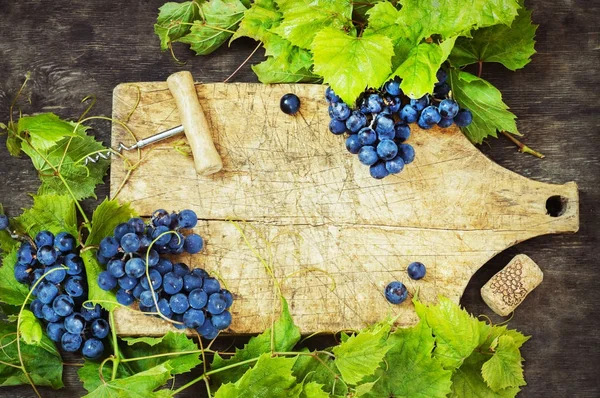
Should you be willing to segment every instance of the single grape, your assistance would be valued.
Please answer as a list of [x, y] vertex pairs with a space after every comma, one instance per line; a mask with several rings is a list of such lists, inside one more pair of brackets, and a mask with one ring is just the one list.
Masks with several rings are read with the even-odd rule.
[[187, 236], [186, 236], [184, 244], [184, 249], [187, 253], [191, 254], [195, 254], [201, 251], [203, 248], [204, 243], [202, 238], [199, 235], [195, 234], [191, 234]]
[[97, 338], [100, 339], [107, 337], [110, 331], [110, 327], [107, 321], [101, 318], [97, 319], [96, 319], [92, 322], [91, 329], [92, 335]]
[[131, 289], [130, 289], [134, 297], [135, 298], [139, 300], [140, 297], [142, 292], [145, 291], [145, 290], [141, 284], [142, 283], [138, 283]]
[[454, 122], [454, 119], [446, 119], [442, 118], [442, 119], [437, 125], [442, 128], [447, 128], [451, 126]]
[[401, 157], [403, 160], [405, 164], [409, 164], [414, 160], [415, 156], [415, 151], [413, 147], [409, 144], [400, 144], [398, 147], [398, 153]]
[[94, 320], [95, 319], [100, 318], [102, 314], [102, 310], [99, 304], [95, 304], [90, 308], [91, 304], [89, 303], [85, 303], [81, 308], [80, 313], [86, 321], [86, 322], [90, 322]]
[[393, 137], [400, 142], [403, 142], [409, 139], [410, 135], [410, 128], [407, 124], [402, 122], [399, 122], [394, 125], [395, 136]]
[[447, 74], [443, 69], [439, 69], [436, 74], [437, 82], [435, 85], [437, 86], [442, 84], [446, 82], [447, 78]]
[[34, 299], [30, 304], [30, 309], [36, 318], [40, 319], [44, 318], [43, 309], [44, 304], [38, 299]]
[[282, 96], [280, 102], [280, 108], [283, 113], [290, 115], [295, 115], [299, 110], [301, 104], [300, 100], [298, 96], [292, 93], [289, 93]]
[[380, 114], [375, 119], [376, 124], [375, 131], [378, 133], [379, 139], [390, 138], [394, 136], [394, 123], [393, 119], [389, 116]]
[[377, 146], [377, 154], [380, 159], [385, 160], [390, 160], [394, 158], [398, 152], [398, 147], [395, 142], [389, 139], [381, 140]]
[[135, 298], [132, 293], [131, 291], [125, 290], [121, 288], [117, 290], [116, 296], [117, 302], [122, 305], [127, 306], [131, 305], [135, 300]]
[[214, 314], [219, 314], [223, 312], [227, 307], [227, 301], [223, 294], [217, 292], [209, 295], [208, 302], [206, 308], [209, 313]]
[[67, 252], [72, 251], [75, 246], [75, 238], [70, 234], [66, 232], [61, 232], [57, 234], [54, 240], [54, 245], [56, 249], [63, 253]]
[[184, 263], [175, 263], [177, 264], [173, 264], [173, 273], [178, 276], [183, 277], [189, 273], [191, 272], [188, 266]]
[[86, 321], [80, 313], [73, 313], [65, 318], [64, 325], [67, 332], [74, 334], [81, 334], [86, 326]]
[[125, 262], [119, 259], [112, 259], [108, 262], [107, 266], [107, 270], [110, 274], [111, 275], [116, 278], [119, 278], [125, 275]]
[[362, 146], [359, 139], [358, 134], [353, 134], [349, 136], [348, 136], [345, 143], [346, 147], [346, 148], [349, 152], [353, 154], [357, 154]]
[[119, 247], [119, 242], [114, 237], [110, 237], [110, 236], [103, 239], [100, 243], [98, 252], [103, 258], [109, 259], [117, 255]]
[[127, 223], [133, 230], [136, 234], [141, 234], [143, 233], [145, 229], [145, 225], [144, 221], [140, 218], [131, 218]]
[[434, 126], [432, 124], [428, 124], [425, 120], [421, 114], [417, 123], [417, 124], [421, 129], [426, 130], [430, 129]]
[[425, 277], [426, 273], [426, 268], [423, 263], [417, 262], [413, 262], [408, 266], [407, 270], [409, 277], [414, 280], [419, 280]]
[[181, 293], [177, 293], [177, 294], [171, 296], [169, 300], [169, 304], [173, 312], [177, 314], [183, 314], [189, 307], [189, 303], [188, 299], [185, 294]]
[[191, 307], [197, 309], [201, 309], [205, 307], [208, 301], [208, 295], [203, 290], [198, 288], [191, 291], [188, 296], [188, 300]]
[[185, 238], [181, 233], [177, 232], [172, 235], [170, 240], [168, 244], [168, 246], [172, 254], [182, 253], [184, 249]]
[[72, 276], [67, 278], [65, 283], [64, 288], [68, 295], [75, 298], [83, 296], [85, 288], [85, 282], [81, 276]]
[[376, 142], [377, 138], [377, 134], [372, 128], [368, 127], [364, 127], [359, 131], [358, 135], [358, 139], [361, 146], [369, 145], [373, 145]]
[[198, 221], [196, 213], [194, 211], [186, 209], [181, 211], [178, 216], [178, 223], [179, 227], [185, 229], [189, 229], [193, 228], [197, 225], [197, 221]]
[[113, 290], [117, 285], [118, 281], [118, 280], [107, 271], [102, 271], [98, 276], [97, 281], [98, 285], [102, 290], [109, 291]]
[[125, 265], [125, 272], [127, 276], [134, 278], [138, 278], [142, 277], [145, 273], [146, 268], [146, 264], [144, 260], [136, 257], [137, 258], [132, 258], [127, 261]]
[[438, 99], [443, 99], [447, 97], [451, 90], [451, 88], [449, 84], [445, 82], [439, 85], [435, 86], [434, 91], [434, 97]]
[[104, 347], [103, 342], [95, 338], [90, 338], [83, 343], [82, 353], [85, 358], [92, 360], [97, 359], [101, 356], [104, 351]]
[[[160, 273], [160, 272], [155, 269], [151, 269], [150, 271], [149, 269], [149, 274], [152, 287], [154, 290], [158, 290], [162, 285], [163, 281], [163, 279]], [[140, 279], [141, 286], [145, 289], [149, 289], [149, 285], [147, 276], [143, 275]]]
[[17, 281], [24, 284], [29, 283], [30, 277], [30, 270], [29, 266], [17, 263], [15, 266], [14, 271], [14, 276]]
[[39, 285], [39, 289], [37, 297], [42, 303], [46, 304], [50, 304], [58, 294], [59, 292], [58, 288], [53, 284], [48, 282], [42, 281]]
[[340, 97], [336, 95], [333, 89], [330, 88], [332, 87], [327, 87], [325, 95], [325, 98], [330, 102], [339, 102], [341, 101]]
[[387, 93], [393, 96], [397, 96], [401, 95], [400, 82], [399, 80], [390, 80], [385, 84], [384, 88]]
[[223, 294], [227, 302], [227, 308], [231, 307], [232, 304], [234, 299], [232, 293], [225, 289], [221, 289], [220, 293]]
[[472, 115], [470, 111], [465, 109], [461, 109], [454, 118], [454, 121], [458, 127], [465, 127], [471, 124], [472, 120]]
[[67, 332], [62, 335], [61, 340], [61, 345], [64, 351], [71, 352], [75, 352], [79, 350], [82, 344], [82, 338], [80, 334], [74, 334]]
[[389, 175], [385, 162], [381, 161], [370, 166], [370, 174], [373, 178], [377, 179], [381, 179], [384, 178]]
[[379, 159], [376, 149], [372, 146], [363, 146], [360, 150], [358, 154], [358, 158], [361, 163], [365, 165], [369, 166], [377, 162]]
[[113, 236], [117, 241], [121, 241], [123, 237], [127, 234], [136, 232], [133, 226], [128, 223], [119, 223], [115, 228], [113, 232]]
[[43, 304], [42, 310], [44, 319], [49, 322], [58, 322], [62, 319], [53, 309], [51, 305], [47, 304]]
[[73, 313], [74, 308], [75, 304], [73, 300], [70, 296], [62, 294], [58, 296], [53, 300], [52, 305], [53, 310], [60, 316], [64, 317], [68, 316]]
[[403, 169], [405, 164], [401, 156], [398, 155], [392, 159], [387, 161], [385, 164], [385, 166], [387, 170], [390, 174], [396, 174], [400, 173]]
[[230, 326], [232, 319], [231, 314], [229, 311], [225, 311], [220, 314], [213, 315], [211, 318], [211, 321], [214, 327], [219, 330], [223, 330]]
[[30, 243], [24, 242], [18, 250], [17, 255], [18, 263], [20, 264], [29, 265], [33, 263], [35, 259], [36, 252]]
[[6, 215], [2, 214], [0, 214], [0, 230], [7, 230], [9, 225], [9, 219]]
[[208, 295], [218, 292], [222, 289], [221, 288], [219, 281], [217, 279], [210, 277], [205, 277], [204, 280], [203, 289], [206, 293]]
[[44, 269], [40, 268], [36, 269], [34, 269], [31, 273], [33, 276], [31, 281], [30, 288], [33, 294], [37, 296], [39, 292], [39, 290], [42, 285], [41, 283], [39, 284], [35, 287], [36, 282], [41, 279], [44, 273]]
[[192, 274], [200, 278], [208, 278], [209, 276], [209, 275], [204, 269], [200, 268], [195, 268], [191, 270], [191, 272]]
[[170, 307], [169, 302], [166, 298], [161, 298], [158, 302], [158, 309], [161, 314], [168, 318], [172, 318], [173, 314], [173, 313]]
[[152, 216], [151, 219], [152, 224], [156, 227], [161, 226], [169, 227], [171, 223], [171, 219], [170, 215], [166, 210], [162, 209], [159, 209], [154, 211]]
[[186, 292], [190, 292], [195, 289], [200, 288], [202, 287], [203, 283], [203, 279], [197, 276], [190, 273], [191, 274], [188, 274], [183, 277], [184, 283], [183, 288]]
[[101, 255], [99, 249], [96, 254], [96, 257], [100, 265], [106, 265], [107, 263], [110, 259], [109, 257], [105, 257]]
[[385, 296], [388, 301], [393, 304], [399, 304], [406, 300], [408, 293], [406, 288], [402, 282], [397, 281], [393, 281], [388, 284], [385, 289]]
[[454, 100], [450, 99], [442, 100], [438, 106], [438, 110], [441, 117], [446, 119], [450, 119], [454, 118], [457, 114], [459, 110], [459, 106]]
[[151, 237], [144, 233], [140, 238], [140, 249], [145, 251], [150, 245], [152, 242], [152, 241]]
[[57, 259], [58, 255], [56, 251], [53, 246], [46, 245], [48, 246], [42, 246], [38, 249], [37, 254], [37, 261], [44, 265], [49, 266], [55, 263]]
[[428, 106], [423, 110], [421, 114], [421, 119], [422, 117], [423, 121], [429, 125], [434, 125], [440, 122], [441, 118], [441, 116], [438, 110], [435, 106]]
[[164, 275], [163, 280], [163, 289], [165, 293], [172, 295], [178, 293], [182, 290], [183, 286], [183, 277], [179, 276], [173, 272], [169, 272]]
[[191, 328], [197, 328], [203, 324], [205, 320], [205, 316], [203, 311], [198, 309], [190, 308], [183, 315], [183, 321], [186, 327]]
[[350, 116], [351, 112], [350, 108], [344, 103], [343, 102], [340, 102], [336, 103], [332, 103], [330, 106], [330, 113], [331, 117], [341, 121], [345, 121]]
[[367, 113], [379, 113], [381, 110], [383, 106], [383, 102], [381, 98], [378, 94], [370, 94], [369, 96], [365, 98], [365, 104], [368, 111]]
[[141, 245], [140, 238], [134, 233], [127, 233], [120, 239], [120, 244], [122, 248], [125, 253], [134, 253], [138, 251]]
[[160, 258], [158, 263], [154, 268], [156, 269], [163, 275], [173, 270], [173, 265], [171, 261], [165, 258]]
[[210, 319], [211, 318], [207, 318], [203, 324], [203, 325], [196, 329], [199, 334], [203, 337], [210, 340], [216, 338], [219, 333], [219, 329], [215, 328]]
[[[356, 133], [367, 124], [367, 118], [362, 112], [358, 111], [354, 111], [351, 115], [346, 121], [345, 126], [351, 133]], [[331, 129], [331, 123], [330, 126]]]
[[151, 307], [155, 305], [155, 298], [157, 303], [158, 301], [158, 293], [150, 291], [151, 290], [146, 290], [141, 293], [140, 298], [140, 303], [145, 306], [147, 307]]
[[339, 135], [345, 133], [346, 129], [346, 123], [343, 121], [335, 119], [331, 119], [329, 125], [329, 129], [332, 134]]
[[388, 104], [387, 107], [391, 113], [394, 113], [399, 112], [402, 105], [402, 101], [400, 97], [387, 97], [383, 100]]
[[39, 232], [36, 236], [34, 240], [36, 246], [39, 248], [43, 246], [53, 246], [54, 242], [54, 235], [50, 232], [46, 230]]
[[125, 290], [132, 290], [138, 283], [138, 278], [127, 275], [124, 276], [118, 279], [118, 283], [119, 287]]
[[155, 239], [155, 245], [163, 246], [168, 244], [170, 241], [172, 236], [167, 232], [171, 232], [170, 231], [169, 227], [161, 225], [155, 228], [152, 232], [151, 236], [154, 241]]
[[174, 212], [173, 211], [170, 215], [171, 221], [169, 228], [172, 230], [177, 230], [181, 227], [179, 225], [178, 214]]
[[62, 337], [66, 331], [62, 322], [51, 322], [47, 324], [46, 329], [46, 333], [49, 338], [53, 341], [58, 343], [59, 342], [60, 342]]
[[44, 272], [48, 272], [48, 273], [45, 279], [47, 281], [54, 284], [59, 284], [63, 282], [67, 275], [66, 270], [62, 265], [52, 265], [54, 266], [47, 267]]
[[400, 118], [406, 123], [413, 123], [417, 121], [419, 115], [417, 110], [413, 107], [411, 105], [407, 104], [401, 109], [400, 114]]
[[430, 102], [429, 99], [428, 95], [424, 95], [424, 96], [418, 99], [410, 99], [410, 104], [416, 111], [420, 112], [428, 106]]
[[77, 255], [73, 253], [68, 253], [64, 258], [64, 265], [68, 267], [68, 270], [65, 272], [69, 275], [78, 275], [82, 273], [84, 268], [82, 258]]

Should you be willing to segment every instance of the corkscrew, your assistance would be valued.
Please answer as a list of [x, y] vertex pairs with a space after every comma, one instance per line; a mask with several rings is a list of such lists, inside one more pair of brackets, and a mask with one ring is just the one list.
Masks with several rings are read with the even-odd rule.
[[114, 151], [120, 153], [124, 151], [131, 151], [136, 149], [140, 149], [154, 143], [156, 143], [184, 132], [184, 128], [182, 125], [175, 127], [140, 140], [131, 146], [127, 146], [120, 142], [117, 149], [110, 149], [105, 152], [107, 153], [102, 152], [86, 157], [84, 164], [95, 163], [101, 159], [108, 160], [113, 152]]

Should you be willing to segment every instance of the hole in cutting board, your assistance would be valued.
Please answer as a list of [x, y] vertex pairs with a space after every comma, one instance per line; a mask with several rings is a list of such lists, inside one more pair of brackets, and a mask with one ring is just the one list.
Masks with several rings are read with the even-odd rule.
[[567, 207], [568, 199], [559, 195], [555, 195], [548, 198], [546, 204], [547, 214], [553, 217], [558, 217], [562, 216], [565, 212]]

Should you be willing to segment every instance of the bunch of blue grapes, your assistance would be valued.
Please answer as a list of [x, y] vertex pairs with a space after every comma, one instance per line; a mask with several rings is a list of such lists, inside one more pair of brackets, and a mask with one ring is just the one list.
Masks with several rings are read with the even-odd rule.
[[366, 90], [357, 101], [357, 107], [352, 109], [340, 99], [331, 88], [327, 88], [325, 97], [329, 103], [329, 114], [331, 118], [329, 129], [333, 134], [339, 135], [347, 133], [346, 147], [350, 153], [357, 154], [360, 162], [370, 167], [370, 175], [379, 180], [391, 174], [399, 174], [415, 157], [415, 149], [407, 141], [411, 133], [409, 124], [416, 122], [421, 129], [430, 129], [435, 126], [446, 128], [454, 124], [464, 128], [472, 122], [472, 113], [468, 110], [459, 108], [457, 102], [447, 96], [450, 92], [446, 72], [441, 69], [437, 72], [438, 83], [436, 83], [433, 95], [426, 95], [418, 99], [408, 99], [400, 89], [401, 79], [389, 80], [382, 90]]
[[191, 210], [184, 210], [178, 213], [169, 214], [166, 210], [160, 209], [155, 211], [148, 224], [139, 218], [133, 218], [115, 228], [113, 236], [106, 237], [100, 244], [97, 257], [102, 264], [106, 265], [106, 271], [101, 272], [98, 277], [98, 286], [107, 291], [116, 290], [117, 302], [128, 307], [137, 300], [141, 311], [151, 315], [161, 315], [174, 321], [177, 328], [195, 328], [200, 335], [208, 339], [216, 338], [220, 330], [226, 329], [231, 323], [231, 314], [228, 310], [233, 302], [233, 295], [227, 290], [221, 288], [219, 281], [200, 268], [191, 269], [184, 263], [172, 262], [166, 255], [176, 255], [185, 252], [193, 254], [200, 252], [204, 244], [203, 239], [195, 233], [184, 235], [183, 231], [195, 227], [197, 223], [197, 215]]
[[55, 236], [49, 231], [40, 231], [32, 242], [26, 241], [21, 244], [17, 253], [17, 263], [14, 270], [15, 279], [19, 282], [28, 285], [35, 297], [30, 306], [31, 312], [46, 325], [46, 333], [49, 338], [60, 345], [65, 352], [81, 352], [86, 359], [97, 359], [101, 357], [105, 348], [105, 338], [109, 335], [110, 327], [106, 319], [106, 313], [99, 305], [83, 304], [89, 297], [84, 264], [78, 254], [75, 237], [62, 231]]

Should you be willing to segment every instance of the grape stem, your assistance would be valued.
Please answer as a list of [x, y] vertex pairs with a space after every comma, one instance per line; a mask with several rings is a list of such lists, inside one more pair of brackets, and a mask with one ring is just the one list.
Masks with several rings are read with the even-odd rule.
[[224, 83], [228, 82], [252, 57], [261, 46], [262, 46], [262, 42], [260, 42], [256, 47], [244, 61], [222, 82]]
[[545, 155], [532, 149], [523, 143], [507, 132], [505, 131], [500, 131], [501, 133], [516, 145], [518, 146], [520, 152], [523, 153], [527, 153], [541, 159], [545, 158]]
[[117, 375], [118, 367], [121, 360], [119, 350], [114, 318], [114, 309], [109, 312], [109, 318], [111, 329], [114, 353], [114, 358], [112, 359], [113, 365], [112, 370], [111, 381], [116, 379]]

